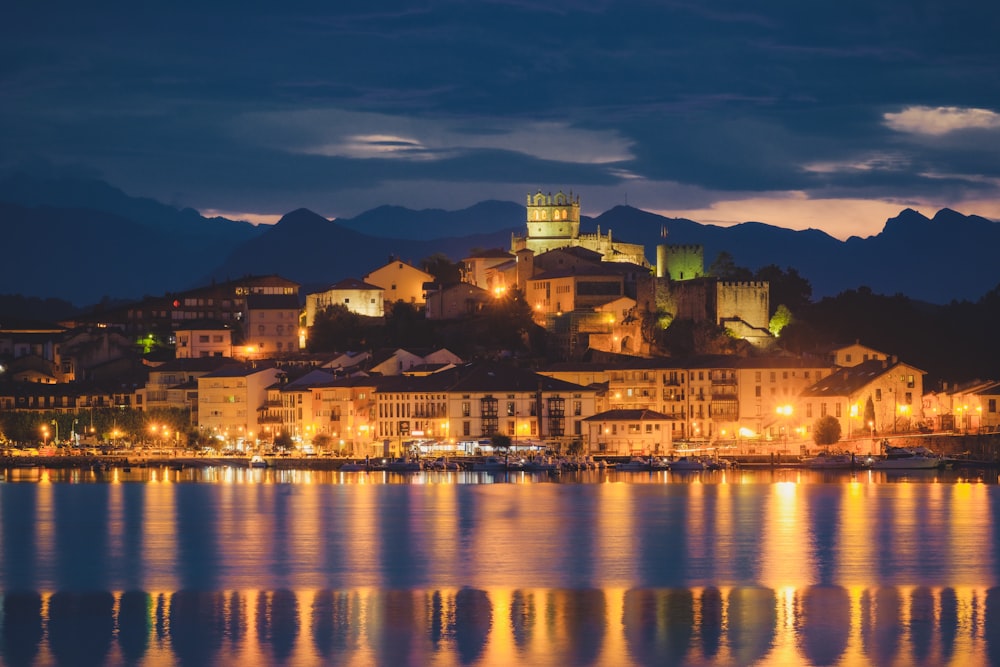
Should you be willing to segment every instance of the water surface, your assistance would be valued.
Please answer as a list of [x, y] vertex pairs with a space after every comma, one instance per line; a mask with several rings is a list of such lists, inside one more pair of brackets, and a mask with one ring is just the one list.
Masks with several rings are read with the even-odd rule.
[[4, 470], [0, 487], [0, 658], [8, 665], [106, 664], [461, 665], [949, 665], [1000, 664], [1000, 540], [996, 529], [1000, 498], [995, 472], [821, 473], [789, 469], [679, 474], [592, 472], [560, 477], [458, 473], [393, 474], [258, 470], [220, 467], [177, 471], [166, 468], [98, 471], [29, 469]]

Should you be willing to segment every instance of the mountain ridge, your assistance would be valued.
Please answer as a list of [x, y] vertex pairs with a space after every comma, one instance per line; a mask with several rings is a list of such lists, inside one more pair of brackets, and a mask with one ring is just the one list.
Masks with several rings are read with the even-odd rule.
[[[380, 206], [348, 219], [328, 219], [303, 207], [289, 212], [274, 225], [254, 226], [247, 222], [203, 217], [191, 209], [177, 209], [151, 199], [131, 197], [103, 181], [21, 177], [0, 178], [0, 221], [12, 252], [0, 266], [1, 289], [33, 297], [59, 297], [81, 305], [108, 298], [137, 300], [143, 296], [190, 289], [211, 280], [253, 274], [277, 273], [306, 286], [327, 286], [347, 277], [360, 278], [394, 257], [414, 264], [438, 252], [457, 262], [476, 248], [510, 248], [511, 235], [525, 233], [525, 206], [491, 199], [457, 211]], [[901, 294], [934, 304], [977, 299], [1000, 282], [1000, 267], [994, 249], [1000, 247], [1000, 223], [944, 208], [930, 218], [910, 208], [887, 220], [879, 234], [863, 238], [854, 236], [842, 241], [818, 229], [794, 230], [752, 220], [726, 227], [667, 217], [620, 204], [594, 217], [582, 217], [581, 232], [612, 233], [614, 239], [644, 245], [647, 259], [654, 261], [656, 244], [702, 245], [707, 269], [721, 251], [729, 253], [736, 264], [753, 270], [769, 265], [795, 269], [812, 284], [814, 300], [863, 286], [884, 294]]]

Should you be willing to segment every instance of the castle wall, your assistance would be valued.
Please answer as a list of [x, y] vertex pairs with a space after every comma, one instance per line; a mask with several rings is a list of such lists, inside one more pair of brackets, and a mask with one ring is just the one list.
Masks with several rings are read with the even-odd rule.
[[716, 323], [726, 319], [740, 319], [752, 328], [767, 330], [769, 322], [769, 283], [756, 281], [742, 282], [725, 282], [719, 281], [716, 286]]

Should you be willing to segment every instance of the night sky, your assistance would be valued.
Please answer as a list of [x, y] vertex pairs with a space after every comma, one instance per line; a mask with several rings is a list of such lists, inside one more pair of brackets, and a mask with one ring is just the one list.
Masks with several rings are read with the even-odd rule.
[[0, 25], [0, 168], [46, 169], [97, 176], [133, 195], [230, 217], [269, 222], [301, 206], [329, 218], [349, 217], [383, 204], [454, 210], [488, 199], [523, 202], [527, 192], [566, 190], [580, 194], [584, 214], [597, 215], [618, 203], [717, 225], [753, 220], [799, 229], [813, 226], [840, 238], [878, 233], [886, 219], [908, 206], [930, 216], [943, 206], [1000, 220], [1000, 4], [981, 0], [849, 2], [621, 2], [581, 0], [474, 2], [72, 2], [9, 2]]

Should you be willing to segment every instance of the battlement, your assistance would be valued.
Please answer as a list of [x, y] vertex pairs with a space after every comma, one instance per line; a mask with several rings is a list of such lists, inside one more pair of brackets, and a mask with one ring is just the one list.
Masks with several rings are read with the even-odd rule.
[[574, 206], [579, 207], [579, 195], [574, 195], [571, 191], [568, 195], [560, 191], [553, 195], [551, 193], [543, 194], [540, 189], [535, 195], [528, 193], [526, 203], [527, 207], [538, 206]]
[[747, 289], [765, 289], [769, 287], [769, 283], [766, 281], [719, 281], [718, 285], [722, 288]]

